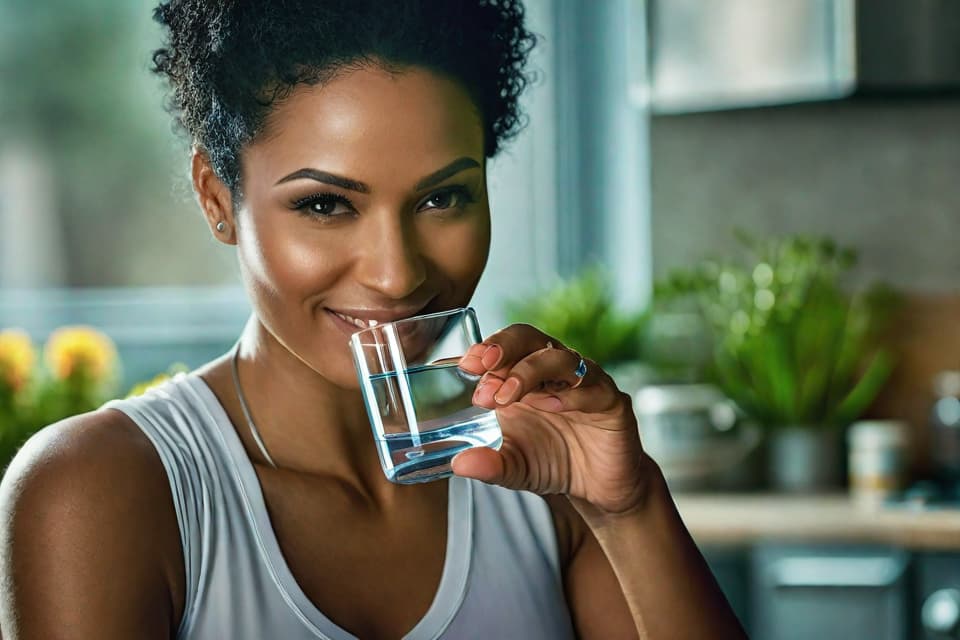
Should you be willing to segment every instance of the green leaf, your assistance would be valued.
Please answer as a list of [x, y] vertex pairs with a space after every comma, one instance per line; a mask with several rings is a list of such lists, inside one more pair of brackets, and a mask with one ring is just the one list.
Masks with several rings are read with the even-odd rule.
[[717, 383], [746, 411], [765, 424], [825, 424], [860, 414], [873, 400], [892, 369], [892, 361], [882, 353], [883, 332], [896, 302], [889, 289], [877, 288], [851, 295], [844, 291], [842, 278], [856, 262], [856, 252], [825, 237], [796, 235], [779, 238], [760, 238], [742, 230], [734, 231], [745, 251], [735, 260], [712, 260], [668, 274], [655, 289], [661, 301], [687, 296], [694, 299], [715, 343], [712, 371]]
[[876, 398], [889, 378], [894, 368], [894, 359], [888, 351], [883, 350], [877, 353], [870, 362], [866, 370], [850, 391], [828, 418], [828, 422], [833, 425], [844, 426], [848, 425], [858, 418]]

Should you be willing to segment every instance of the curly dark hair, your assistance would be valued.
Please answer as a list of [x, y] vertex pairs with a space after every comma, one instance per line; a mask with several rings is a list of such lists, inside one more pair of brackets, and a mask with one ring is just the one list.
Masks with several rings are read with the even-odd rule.
[[537, 37], [524, 28], [524, 8], [519, 0], [215, 0], [168, 0], [156, 6], [153, 18], [166, 29], [164, 46], [154, 52], [152, 71], [169, 82], [167, 106], [179, 128], [208, 155], [215, 171], [237, 198], [240, 193], [240, 150], [260, 133], [273, 105], [288, 96], [298, 84], [321, 84], [347, 69], [375, 66], [394, 72], [414, 66], [441, 73], [460, 83], [477, 106], [483, 122], [486, 157], [493, 157], [524, 125], [517, 99], [529, 81], [524, 65]]

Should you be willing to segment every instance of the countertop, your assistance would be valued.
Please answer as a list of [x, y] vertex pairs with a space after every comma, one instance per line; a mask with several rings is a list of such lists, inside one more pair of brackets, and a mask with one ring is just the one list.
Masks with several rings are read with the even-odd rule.
[[857, 543], [893, 545], [913, 549], [940, 550], [960, 550], [960, 509], [918, 509], [905, 506], [866, 507], [855, 504], [847, 494], [809, 495], [800, 496], [769, 494], [708, 494], [676, 493], [674, 497], [683, 520], [699, 545], [745, 545], [759, 542], [818, 543]]

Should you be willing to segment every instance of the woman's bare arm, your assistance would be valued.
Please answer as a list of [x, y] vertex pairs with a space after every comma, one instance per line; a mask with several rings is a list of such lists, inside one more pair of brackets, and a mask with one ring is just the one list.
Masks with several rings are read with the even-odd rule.
[[175, 515], [162, 464], [146, 437], [122, 413], [102, 411], [72, 418], [52, 426], [33, 437], [13, 461], [0, 484], [0, 621], [5, 640], [168, 638], [172, 637], [182, 606], [171, 586], [182, 580], [182, 559]]
[[649, 494], [642, 508], [631, 514], [606, 516], [582, 501], [570, 500], [582, 517], [578, 524], [589, 527], [582, 534], [583, 540], [572, 559], [566, 580], [569, 604], [580, 638], [669, 638], [721, 638], [733, 640], [747, 637], [679, 516], [658, 468], [650, 462]]
[[619, 582], [603, 550], [592, 533], [565, 495], [556, 494], [544, 497], [552, 509], [560, 546], [564, 588], [568, 607], [577, 637], [585, 640], [613, 638], [626, 640], [637, 637], [636, 626]]

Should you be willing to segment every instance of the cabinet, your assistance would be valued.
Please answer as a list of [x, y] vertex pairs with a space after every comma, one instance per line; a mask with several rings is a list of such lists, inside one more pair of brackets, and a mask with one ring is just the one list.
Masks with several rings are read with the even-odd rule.
[[924, 640], [938, 640], [948, 638], [960, 638], [960, 553], [922, 553], [915, 556], [916, 607], [917, 613], [914, 620], [912, 637]]
[[761, 546], [751, 552], [751, 605], [754, 637], [771, 640], [797, 640], [815, 638], [868, 638], [876, 640], [904, 640], [909, 627], [909, 555], [904, 551], [893, 549]]
[[861, 545], [791, 544], [757, 544], [750, 546], [731, 548], [706, 547], [704, 554], [728, 600], [754, 640], [830, 639], [837, 638], [884, 640], [936, 640], [960, 637], [960, 552], [912, 552], [901, 548]]

